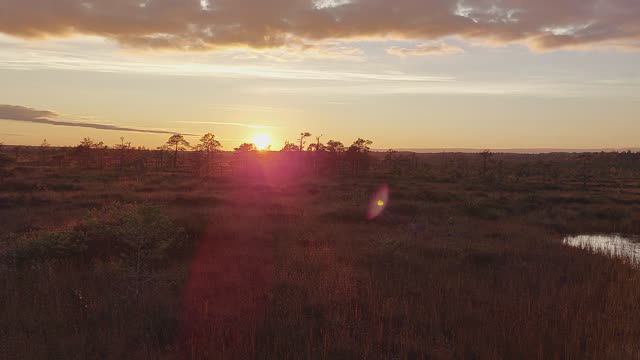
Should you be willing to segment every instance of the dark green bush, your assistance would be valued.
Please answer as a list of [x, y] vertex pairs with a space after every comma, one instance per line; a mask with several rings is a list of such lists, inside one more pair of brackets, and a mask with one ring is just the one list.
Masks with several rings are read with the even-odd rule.
[[84, 223], [77, 228], [84, 234], [92, 249], [104, 256], [118, 256], [130, 262], [142, 260], [155, 262], [165, 260], [170, 250], [178, 247], [185, 241], [186, 233], [183, 228], [178, 226], [156, 206], [146, 205], [126, 205], [115, 203], [103, 209], [91, 211]]
[[149, 266], [166, 260], [171, 250], [180, 247], [186, 238], [186, 232], [182, 227], [178, 226], [156, 206], [146, 205], [114, 203], [101, 209], [91, 210], [84, 220], [71, 228], [32, 232], [13, 237], [7, 256], [19, 262], [66, 258], [74, 258], [78, 260], [88, 260], [95, 259], [123, 261], [127, 265], [138, 269], [142, 266]]
[[87, 249], [87, 245], [80, 233], [75, 232], [71, 230], [59, 230], [61, 231], [38, 232], [30, 232], [16, 237], [13, 242], [13, 248], [10, 252], [11, 257], [20, 262], [47, 258], [51, 259], [56, 258], [65, 258], [79, 255], [84, 253]]

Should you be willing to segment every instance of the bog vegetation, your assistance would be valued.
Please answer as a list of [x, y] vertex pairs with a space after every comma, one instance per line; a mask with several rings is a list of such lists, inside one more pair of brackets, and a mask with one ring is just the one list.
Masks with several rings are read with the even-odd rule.
[[[138, 149], [125, 141], [111, 148], [87, 138], [74, 148], [1, 146], [0, 151], [0, 353], [2, 358], [143, 358], [275, 358], [280, 359], [321, 358], [639, 358], [640, 346], [640, 270], [624, 262], [561, 245], [563, 235], [586, 233], [640, 234], [640, 153], [614, 153], [518, 155], [514, 154], [418, 154], [371, 151], [372, 142], [360, 138], [348, 146], [336, 140], [323, 141], [304, 132], [280, 151], [257, 151], [253, 144], [243, 144], [226, 153], [211, 133], [193, 146], [178, 134], [157, 150]], [[382, 216], [367, 221], [366, 211], [372, 195], [385, 184], [391, 192]]]

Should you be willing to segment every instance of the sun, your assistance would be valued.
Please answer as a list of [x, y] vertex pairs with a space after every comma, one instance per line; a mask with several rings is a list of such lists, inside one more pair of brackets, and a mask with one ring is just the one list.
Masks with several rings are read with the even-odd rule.
[[258, 134], [253, 137], [253, 143], [255, 144], [257, 149], [261, 151], [268, 150], [271, 145], [271, 141], [270, 137], [266, 134]]

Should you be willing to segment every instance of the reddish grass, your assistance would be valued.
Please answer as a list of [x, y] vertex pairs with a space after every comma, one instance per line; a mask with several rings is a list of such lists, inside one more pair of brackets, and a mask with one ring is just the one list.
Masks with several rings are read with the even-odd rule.
[[[619, 261], [562, 246], [560, 240], [565, 233], [640, 233], [640, 190], [631, 169], [624, 177], [592, 179], [585, 189], [567, 166], [556, 185], [534, 174], [519, 181], [495, 183], [469, 175], [451, 180], [448, 174], [459, 165], [435, 158], [424, 172], [398, 177], [378, 172], [366, 176], [316, 180], [264, 177], [237, 179], [228, 175], [198, 180], [189, 174], [152, 171], [141, 177], [105, 171], [55, 169], [33, 165], [13, 178], [16, 183], [48, 185], [43, 189], [11, 186], [0, 189], [2, 235], [36, 229], [46, 231], [72, 227], [88, 210], [113, 200], [160, 204], [176, 223], [185, 228], [193, 241], [145, 274], [143, 282], [133, 282], [130, 272], [115, 261], [74, 262], [63, 260], [40, 261], [18, 266], [4, 257], [0, 266], [0, 352], [3, 358], [283, 358], [640, 358], [640, 271]], [[383, 215], [374, 221], [365, 220], [369, 196], [385, 182], [393, 194]], [[509, 162], [510, 169], [535, 165], [539, 158]], [[3, 237], [0, 253], [6, 255], [10, 244]]]

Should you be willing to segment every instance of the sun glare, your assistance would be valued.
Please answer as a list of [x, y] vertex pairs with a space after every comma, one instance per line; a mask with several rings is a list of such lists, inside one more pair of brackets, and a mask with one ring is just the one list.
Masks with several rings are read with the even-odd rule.
[[271, 145], [271, 141], [269, 136], [266, 134], [259, 134], [255, 136], [254, 135], [253, 141], [257, 148], [257, 149], [262, 151], [264, 150], [268, 150]]

